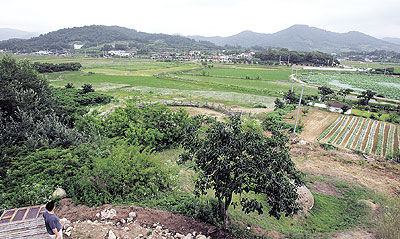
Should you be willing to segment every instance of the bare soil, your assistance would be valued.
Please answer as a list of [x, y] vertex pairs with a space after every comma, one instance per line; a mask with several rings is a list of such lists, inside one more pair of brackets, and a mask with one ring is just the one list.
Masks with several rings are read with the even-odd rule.
[[384, 131], [384, 135], [383, 150], [382, 148], [383, 154], [381, 155], [385, 156], [386, 154], [388, 140], [388, 136], [390, 127], [390, 124], [386, 124], [386, 126]]
[[311, 183], [308, 185], [312, 192], [319, 194], [329, 195], [337, 197], [342, 197], [344, 196], [340, 194], [335, 187], [330, 185], [326, 183], [320, 182], [313, 182], [315, 183]]
[[399, 145], [399, 126], [397, 126], [395, 130], [394, 140], [394, 144], [393, 151], [398, 151], [400, 150]]
[[169, 107], [173, 110], [178, 110], [181, 108], [182, 108], [188, 112], [190, 116], [196, 116], [194, 115], [204, 114], [210, 116], [218, 118], [216, 119], [222, 121], [226, 116], [226, 115], [220, 112], [210, 109], [206, 108], [194, 107]]
[[[301, 171], [311, 175], [318, 175], [352, 183], [369, 189], [378, 192], [398, 197], [400, 196], [400, 176], [397, 169], [390, 170], [376, 162], [362, 166], [357, 163], [364, 161], [363, 157], [354, 153], [349, 150], [339, 150], [327, 151], [323, 149], [317, 144], [312, 144], [304, 145], [296, 144], [292, 146], [291, 151], [292, 159], [296, 164], [296, 168]], [[316, 189], [322, 191], [323, 187]], [[328, 192], [333, 190], [325, 190]]]
[[[100, 226], [89, 223], [79, 223], [70, 238], [78, 238], [84, 234], [90, 236], [85, 238], [105, 238], [106, 234], [111, 228], [115, 234], [121, 238], [135, 238], [132, 234], [142, 234], [145, 239], [148, 231], [156, 224], [168, 229], [172, 233], [178, 233], [186, 235], [189, 233], [197, 232], [212, 238], [232, 238], [232, 236], [226, 232], [212, 225], [197, 221], [190, 217], [179, 215], [165, 211], [132, 206], [120, 206], [104, 205], [97, 207], [88, 207], [84, 205], [79, 205], [73, 204], [71, 199], [64, 199], [60, 201], [60, 205], [57, 209], [56, 214], [59, 218], [66, 218], [72, 222], [84, 222], [88, 220], [92, 222], [100, 219], [95, 215], [103, 210], [112, 208], [115, 209], [118, 216], [105, 226], [104, 225]], [[120, 224], [119, 227], [117, 224], [128, 217], [130, 211], [135, 211], [137, 216], [135, 221], [133, 224], [125, 225]], [[124, 227], [129, 227], [129, 232], [124, 231]], [[75, 237], [72, 235], [78, 235]]]
[[333, 113], [316, 109], [312, 108], [310, 108], [308, 113], [306, 116], [302, 116], [302, 120], [304, 124], [303, 132], [301, 133], [300, 137], [307, 141], [313, 141], [322, 134], [322, 132], [332, 124], [340, 115], [336, 113]]
[[371, 153], [374, 154], [376, 153], [376, 149], [378, 144], [379, 138], [379, 131], [382, 124], [382, 122], [379, 122], [376, 128], [376, 130], [374, 134], [373, 143], [371, 150]]
[[368, 137], [372, 129], [372, 126], [374, 123], [373, 119], [368, 126], [366, 133], [364, 136], [361, 148], [361, 151], [364, 151], [366, 147], [368, 140], [369, 137]]

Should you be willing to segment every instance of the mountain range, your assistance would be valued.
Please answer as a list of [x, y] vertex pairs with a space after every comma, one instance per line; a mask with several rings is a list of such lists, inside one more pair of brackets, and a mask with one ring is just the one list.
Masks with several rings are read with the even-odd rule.
[[116, 26], [92, 25], [89, 26], [66, 28], [40, 35], [40, 36], [28, 39], [12, 39], [4, 41], [0, 41], [0, 49], [6, 49], [16, 51], [23, 51], [54, 50], [58, 50], [73, 49], [73, 44], [84, 44], [83, 48], [100, 47], [105, 44], [114, 44], [120, 41], [127, 46], [134, 47], [138, 49], [155, 50], [174, 50], [178, 49], [183, 50], [221, 49], [213, 43], [207, 42], [197, 41], [189, 38], [176, 35], [160, 34], [154, 34], [136, 31], [137, 30]]
[[[158, 50], [164, 51], [187, 50], [219, 50], [224, 49], [226, 45], [257, 49], [256, 46], [264, 48], [272, 47], [277, 48], [287, 48], [291, 50], [306, 51], [319, 51], [327, 53], [336, 53], [352, 51], [364, 51], [383, 50], [400, 52], [400, 38], [386, 38], [381, 40], [357, 31], [352, 31], [345, 33], [338, 33], [304, 25], [294, 25], [288, 28], [272, 34], [260, 33], [249, 31], [244, 31], [238, 34], [226, 37], [218, 37], [190, 36], [186, 37], [179, 35], [158, 34], [146, 33], [123, 27], [115, 26], [92, 25], [89, 26], [66, 28], [44, 34], [28, 39], [12, 39], [0, 41], [0, 49], [6, 49], [16, 51], [58, 50], [73, 49], [73, 44], [82, 44], [84, 49], [93, 48], [99, 49], [105, 44], [110, 44], [121, 43], [127, 46], [147, 51]], [[18, 36], [14, 30], [13, 38], [28, 38], [33, 35], [22, 32]], [[8, 32], [0, 28], [0, 38], [3, 32]]]
[[223, 46], [228, 45], [234, 46], [249, 47], [259, 46], [264, 47], [272, 47], [287, 48], [291, 50], [310, 51], [320, 51], [330, 53], [352, 51], [392, 50], [400, 52], [400, 45], [394, 43], [396, 41], [387, 41], [381, 40], [357, 31], [352, 31], [345, 33], [337, 33], [305, 25], [294, 25], [286, 29], [270, 34], [262, 33], [258, 33], [250, 31], [243, 31], [238, 34], [226, 37], [222, 37], [218, 36], [214, 37], [192, 36], [187, 37], [197, 40], [209, 41], [217, 45]]
[[15, 29], [7, 28], [0, 28], [0, 41], [5, 40], [16, 38], [23, 39], [28, 39], [30, 38], [39, 36], [39, 33], [23, 31]]

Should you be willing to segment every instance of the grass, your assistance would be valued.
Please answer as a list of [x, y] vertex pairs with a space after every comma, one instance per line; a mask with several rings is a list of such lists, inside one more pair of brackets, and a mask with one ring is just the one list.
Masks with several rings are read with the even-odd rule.
[[383, 114], [379, 117], [378, 118], [378, 113], [374, 112], [370, 112], [362, 110], [356, 109], [352, 109], [351, 114], [353, 115], [360, 116], [368, 118], [373, 114], [377, 117], [376, 118], [382, 121], [387, 121], [389, 118], [389, 114]]
[[[73, 83], [75, 87], [80, 87], [87, 83], [92, 84], [95, 89], [120, 98], [131, 97], [136, 90], [154, 96], [153, 100], [161, 99], [184, 98], [188, 100], [221, 102], [228, 105], [238, 105], [250, 107], [257, 105], [264, 105], [268, 107], [273, 107], [273, 102], [276, 97], [282, 97], [284, 92], [288, 91], [291, 87], [289, 76], [291, 72], [287, 67], [266, 67], [255, 65], [216, 64], [211, 68], [207, 68], [208, 76], [201, 76], [202, 65], [195, 63], [169, 62], [161, 62], [145, 59], [121, 59], [87, 58], [83, 57], [69, 58], [46, 56], [28, 56], [31, 61], [58, 63], [67, 62], [80, 62], [83, 66], [83, 70], [78, 72], [67, 72], [44, 74], [53, 86], [63, 87], [68, 83]], [[309, 87], [305, 87], [305, 94], [317, 94], [317, 89]], [[301, 86], [295, 82], [294, 88], [296, 92], [300, 92]], [[255, 80], [259, 75], [260, 79]], [[251, 79], [246, 79], [247, 75]]]

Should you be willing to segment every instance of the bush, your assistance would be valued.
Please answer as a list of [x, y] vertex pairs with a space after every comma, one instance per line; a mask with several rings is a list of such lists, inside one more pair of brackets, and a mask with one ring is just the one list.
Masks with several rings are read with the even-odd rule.
[[116, 203], [138, 201], [155, 197], [159, 194], [170, 190], [175, 183], [174, 178], [177, 173], [173, 167], [167, 165], [154, 154], [122, 141], [111, 140], [110, 142], [104, 142], [98, 147], [88, 144], [83, 144], [75, 148], [63, 149], [59, 148], [53, 149], [45, 149], [30, 153], [26, 156], [14, 161], [5, 179], [0, 182], [8, 187], [1, 192], [1, 207], [17, 207], [35, 204], [45, 203], [53, 190], [58, 186], [66, 190], [68, 197], [72, 197], [75, 202], [90, 205], [98, 205], [106, 203]]
[[209, 198], [207, 199], [195, 197], [191, 195], [185, 194], [169, 194], [159, 199], [155, 199], [147, 202], [146, 201], [144, 205], [158, 208], [164, 210], [170, 211], [181, 214], [185, 215], [190, 216], [198, 220], [209, 223], [214, 225], [218, 225], [221, 221], [221, 217], [218, 213], [218, 200], [214, 198]]

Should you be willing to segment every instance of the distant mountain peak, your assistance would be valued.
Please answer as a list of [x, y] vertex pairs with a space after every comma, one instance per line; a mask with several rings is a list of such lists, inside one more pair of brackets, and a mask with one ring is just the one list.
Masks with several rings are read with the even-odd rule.
[[400, 46], [386, 41], [381, 40], [357, 31], [352, 31], [345, 33], [337, 33], [314, 27], [303, 24], [296, 24], [272, 34], [258, 33], [246, 30], [234, 35], [226, 37], [207, 37], [195, 36], [190, 38], [209, 41], [222, 46], [227, 45], [247, 47], [257, 46], [270, 47], [287, 48], [292, 50], [311, 51], [320, 51], [329, 53], [333, 53], [349, 51], [361, 51], [384, 50], [391, 50], [400, 52]]

